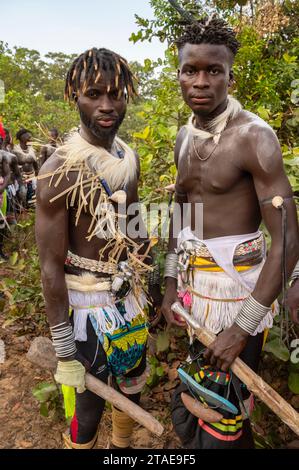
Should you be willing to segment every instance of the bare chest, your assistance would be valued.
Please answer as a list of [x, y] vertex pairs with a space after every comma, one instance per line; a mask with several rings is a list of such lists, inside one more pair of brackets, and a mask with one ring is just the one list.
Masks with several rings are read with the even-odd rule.
[[222, 136], [217, 146], [211, 139], [204, 141], [191, 137], [184, 152], [180, 157], [178, 167], [178, 182], [180, 189], [189, 195], [198, 194], [202, 195], [209, 194], [223, 194], [232, 191], [235, 186], [239, 185], [244, 177], [244, 173], [241, 169], [241, 155], [242, 149], [237, 145], [232, 136], [231, 138]]

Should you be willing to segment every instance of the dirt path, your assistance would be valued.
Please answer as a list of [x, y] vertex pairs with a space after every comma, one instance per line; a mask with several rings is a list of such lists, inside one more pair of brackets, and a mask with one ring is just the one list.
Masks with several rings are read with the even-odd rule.
[[[38, 369], [26, 359], [26, 353], [29, 348], [32, 337], [28, 335], [17, 337], [13, 327], [8, 327], [4, 330], [2, 327], [0, 337], [4, 341], [6, 354], [5, 362], [0, 365], [0, 421], [2, 425], [0, 429], [0, 448], [7, 449], [57, 449], [62, 448], [62, 433], [67, 427], [66, 421], [62, 418], [57, 418], [52, 411], [48, 418], [41, 416], [39, 409], [39, 403], [32, 394], [32, 389], [42, 381], [52, 382], [51, 374]], [[166, 407], [160, 401], [164, 397], [159, 395], [159, 389], [142, 397], [142, 406], [155, 416], [159, 416], [166, 428], [162, 438], [158, 438], [152, 435], [144, 428], [137, 425], [133, 435], [134, 448], [150, 448], [154, 449], [179, 447], [178, 440], [172, 431], [169, 414]], [[111, 433], [111, 423], [109, 409], [103, 416], [97, 448], [108, 448]]]
[[[62, 440], [62, 433], [68, 428], [62, 413], [57, 417], [57, 409], [50, 412], [48, 417], [44, 417], [40, 414], [39, 403], [32, 393], [32, 389], [42, 382], [54, 383], [51, 374], [38, 369], [25, 358], [34, 335], [30, 333], [19, 337], [20, 332], [19, 327], [15, 324], [2, 328], [3, 318], [0, 312], [0, 338], [5, 343], [6, 360], [1, 365], [1, 353], [0, 358], [0, 449], [59, 449], [63, 447]], [[161, 438], [154, 437], [143, 427], [136, 425], [132, 441], [134, 448], [161, 449], [172, 449], [181, 447], [179, 441], [172, 429], [169, 407], [171, 390], [173, 386], [173, 379], [155, 386], [150, 392], [142, 396], [142, 406], [154, 416], [159, 418], [166, 430]], [[299, 448], [299, 438], [263, 405], [259, 404], [254, 420], [255, 442], [259, 443], [258, 447], [277, 448]], [[275, 361], [272, 356], [267, 355], [262, 359], [260, 375], [269, 383], [295, 408], [299, 411], [299, 395], [292, 395], [287, 386], [287, 368], [280, 362]], [[98, 439], [97, 448], [108, 448], [111, 434], [111, 422], [109, 408], [104, 413]], [[174, 373], [172, 368], [168, 374]], [[176, 350], [173, 344], [171, 350]]]

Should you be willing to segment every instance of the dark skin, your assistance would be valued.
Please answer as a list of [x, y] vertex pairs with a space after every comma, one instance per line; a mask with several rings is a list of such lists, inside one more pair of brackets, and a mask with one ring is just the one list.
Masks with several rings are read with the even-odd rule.
[[[221, 137], [220, 142], [212, 156], [205, 161], [201, 161], [193, 150], [188, 165], [188, 148], [179, 160], [179, 153], [185, 133], [184, 128], [178, 133], [175, 150], [175, 160], [178, 171], [176, 186], [176, 201], [181, 204], [185, 202], [194, 203], [203, 203], [203, 239], [251, 233], [257, 231], [262, 219], [271, 236], [271, 247], [266, 261], [252, 295], [261, 305], [270, 306], [281, 292], [281, 260], [282, 250], [281, 227], [281, 213], [270, 204], [262, 202], [277, 195], [290, 199], [285, 202], [288, 220], [287, 233], [287, 271], [290, 276], [299, 254], [297, 216], [290, 185], [284, 171], [279, 143], [272, 129], [263, 121], [251, 113], [242, 110], [237, 117], [229, 122]], [[221, 113], [226, 107], [228, 90], [233, 80], [231, 69], [233, 57], [227, 46], [206, 44], [195, 45], [185, 44], [180, 53], [180, 69], [178, 74], [184, 100], [195, 114], [197, 127], [204, 128], [210, 120]], [[221, 332], [206, 351], [205, 356], [210, 363], [225, 371], [246, 346], [249, 335], [234, 323], [231, 327]], [[171, 304], [178, 300], [176, 292], [177, 282], [172, 278], [166, 278], [166, 291], [162, 307], [162, 311], [168, 323], [186, 326], [171, 310]], [[196, 142], [196, 150], [202, 159], [208, 156], [215, 146], [211, 138], [204, 144]], [[178, 243], [170, 231], [169, 251], [172, 252]]]
[[7, 151], [1, 151], [0, 149], [0, 154], [1, 152], [5, 156], [10, 168], [11, 178], [10, 176], [9, 184], [14, 182], [14, 180], [17, 180], [19, 184], [23, 184], [22, 183], [21, 173], [18, 165], [18, 161], [16, 155]]
[[5, 190], [8, 185], [10, 181], [10, 168], [6, 153], [6, 152], [0, 150], [0, 175], [3, 179], [3, 180], [0, 184], [0, 195]]
[[55, 151], [55, 149], [57, 146], [58, 132], [56, 131], [50, 131], [49, 136], [49, 145], [47, 146], [43, 146], [41, 150], [40, 159], [40, 166], [42, 166], [45, 162]]
[[[50, 199], [75, 183], [78, 174], [70, 171], [68, 181], [65, 177], [56, 189], [53, 184], [49, 189], [48, 179], [38, 180], [37, 201], [36, 211], [37, 215], [36, 230], [36, 237], [40, 258], [43, 287], [46, 304], [46, 312], [51, 326], [64, 322], [68, 322], [68, 297], [65, 279], [65, 270], [64, 265], [68, 249], [74, 253], [87, 258], [98, 259], [100, 250], [106, 245], [106, 241], [95, 236], [90, 241], [86, 241], [87, 231], [91, 221], [91, 216], [89, 212], [83, 212], [76, 227], [75, 220], [76, 206], [68, 211], [66, 207], [66, 202], [64, 197], [59, 198], [54, 204], [48, 203]], [[115, 126], [117, 120], [126, 113], [126, 100], [123, 94], [119, 99], [118, 92], [112, 88], [108, 93], [104, 74], [97, 84], [91, 84], [84, 94], [80, 93], [77, 103], [79, 109], [97, 128], [101, 137], [97, 137], [92, 130], [81, 121], [80, 132], [81, 136], [91, 144], [103, 147], [110, 151], [117, 130]], [[46, 161], [39, 174], [51, 173], [63, 163], [55, 153]], [[138, 201], [138, 192], [137, 188], [139, 172], [137, 171], [135, 180], [131, 182], [127, 190], [127, 205]], [[67, 267], [66, 272], [80, 274], [80, 268], [74, 270]], [[108, 251], [106, 251], [103, 260], [108, 260]], [[121, 259], [126, 259], [126, 253], [123, 252]], [[105, 277], [105, 274], [99, 273], [98, 277]], [[74, 359], [70, 356], [67, 360]]]
[[287, 306], [292, 320], [295, 324], [299, 325], [299, 284], [298, 279], [293, 282], [291, 287], [288, 289], [287, 294]]
[[[34, 172], [36, 176], [38, 173], [38, 165], [36, 159], [29, 155], [25, 157], [22, 155], [18, 153], [17, 156], [18, 160], [18, 164], [22, 166], [22, 170], [26, 173]], [[27, 133], [22, 134], [20, 138], [20, 147], [26, 152], [28, 149], [28, 144], [30, 141], [32, 137], [30, 133], [26, 132]]]
[[12, 137], [9, 131], [7, 129], [6, 131], [6, 135], [4, 140], [2, 144], [2, 149], [7, 151], [9, 152], [13, 147], [13, 142]]

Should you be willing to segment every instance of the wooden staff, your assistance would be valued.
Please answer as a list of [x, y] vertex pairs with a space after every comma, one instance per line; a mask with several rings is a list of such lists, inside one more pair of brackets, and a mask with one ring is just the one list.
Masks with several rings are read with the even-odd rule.
[[[230, 367], [234, 374], [246, 385], [248, 389], [262, 401], [291, 429], [299, 436], [299, 415], [295, 409], [288, 403], [269, 385], [258, 375], [239, 358], [237, 357]], [[191, 327], [195, 330], [195, 334], [202, 344], [207, 347], [216, 339], [216, 335], [205, 329], [200, 327], [196, 321], [189, 314], [179, 302], [175, 302], [171, 307], [174, 312], [184, 318]]]
[[[87, 389], [109, 402], [129, 416], [134, 420], [145, 427], [151, 432], [159, 436], [163, 435], [164, 430], [163, 426], [149, 413], [117, 391], [100, 380], [88, 373], [85, 374], [85, 385]], [[57, 359], [51, 340], [46, 337], [39, 337], [34, 339], [27, 354], [27, 359], [32, 363], [44, 369], [55, 371], [57, 366]]]

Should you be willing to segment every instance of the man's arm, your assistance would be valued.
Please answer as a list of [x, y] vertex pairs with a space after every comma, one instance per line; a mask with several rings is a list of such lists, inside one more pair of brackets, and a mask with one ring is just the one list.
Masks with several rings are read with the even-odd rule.
[[[243, 169], [251, 174], [259, 202], [262, 217], [271, 237], [271, 246], [266, 260], [252, 295], [253, 299], [260, 305], [261, 312], [272, 304], [279, 294], [282, 286], [282, 255], [283, 251], [281, 211], [273, 207], [271, 200], [278, 195], [283, 197], [287, 215], [286, 242], [287, 256], [286, 263], [288, 277], [291, 274], [299, 255], [297, 214], [295, 204], [292, 198], [292, 189], [284, 171], [282, 157], [279, 143], [272, 129], [268, 127], [257, 127], [250, 136], [251, 154], [243, 164]], [[205, 358], [225, 371], [246, 345], [249, 333], [243, 329], [243, 325], [250, 323], [254, 329], [254, 317], [249, 317], [243, 306], [241, 311], [232, 327], [221, 333], [207, 351]], [[260, 309], [256, 303], [251, 309]]]
[[38, 163], [36, 159], [33, 159], [32, 164], [34, 169], [35, 175], [36, 177], [38, 174], [39, 168]]
[[47, 158], [47, 147], [45, 146], [43, 146], [41, 150], [40, 157], [40, 166], [41, 166], [46, 162]]
[[[292, 189], [284, 170], [282, 157], [279, 143], [274, 132], [267, 128], [257, 133], [256, 144], [256, 156], [250, 165], [256, 191], [259, 200], [262, 218], [267, 229], [271, 237], [271, 246], [264, 266], [262, 270], [252, 295], [261, 304], [269, 307], [281, 292], [282, 284], [282, 267], [281, 263], [283, 250], [281, 211], [272, 205], [272, 198], [278, 195], [284, 198], [284, 204], [287, 216], [286, 237], [286, 248], [287, 256], [286, 260], [287, 276], [291, 275], [299, 255], [299, 239], [297, 215]], [[260, 148], [263, 154], [258, 154]]]
[[[40, 260], [43, 289], [46, 305], [46, 312], [50, 326], [54, 326], [63, 322], [69, 322], [68, 308], [69, 310], [68, 295], [65, 281], [64, 264], [68, 249], [68, 215], [64, 197], [59, 198], [52, 204], [48, 201], [58, 192], [63, 191], [65, 182], [54, 188], [54, 183], [49, 189], [49, 178], [38, 180], [37, 187], [36, 226], [35, 231], [37, 244]], [[54, 171], [53, 165], [47, 165], [40, 173], [40, 175]]]
[[10, 168], [8, 163], [5, 158], [3, 158], [2, 163], [2, 173], [3, 181], [0, 185], [0, 193], [1, 193], [5, 190], [9, 183], [10, 177]]
[[[175, 195], [174, 199], [175, 205], [175, 209], [170, 219], [168, 253], [166, 259], [166, 269], [169, 262], [170, 270], [167, 269], [164, 275], [165, 279], [165, 292], [162, 307], [162, 312], [168, 324], [173, 324], [183, 327], [187, 326], [185, 321], [181, 319], [171, 310], [171, 306], [174, 302], [178, 302], [180, 301], [177, 294], [177, 277], [167, 276], [168, 272], [170, 274], [174, 269], [170, 268], [172, 263], [175, 269], [175, 250], [177, 247], [177, 233], [174, 233], [174, 218], [180, 217], [180, 225], [176, 219], [175, 221], [175, 225], [183, 228], [182, 224], [183, 222], [183, 204], [188, 202], [188, 198], [184, 191], [179, 185], [179, 174], [178, 172], [175, 188]], [[179, 165], [179, 156], [183, 139], [186, 131], [183, 127], [178, 133], [174, 153], [174, 158], [177, 169]]]
[[[85, 368], [79, 361], [75, 359], [76, 353], [75, 338], [69, 320], [69, 307], [68, 294], [65, 280], [64, 265], [68, 249], [69, 239], [68, 213], [66, 206], [65, 197], [61, 197], [51, 204], [50, 200], [57, 192], [61, 192], [73, 183], [72, 177], [68, 180], [64, 177], [58, 187], [54, 189], [55, 179], [49, 189], [49, 179], [39, 180], [37, 191], [36, 224], [36, 238], [40, 260], [43, 289], [46, 305], [46, 313], [49, 321], [53, 343], [58, 359], [58, 363], [55, 378], [57, 382], [70, 386], [76, 387], [78, 393], [85, 391]], [[53, 165], [51, 158], [44, 166], [40, 175], [53, 172], [61, 162], [56, 158]]]
[[298, 283], [299, 277], [299, 260], [298, 260], [293, 272], [291, 276], [291, 285], [287, 292], [287, 307], [289, 310], [291, 317], [292, 321], [297, 324], [299, 324], [299, 281]]
[[20, 186], [22, 183], [22, 177], [21, 172], [19, 167], [18, 162], [16, 155], [12, 154], [11, 155], [11, 169], [15, 177], [19, 184]]

